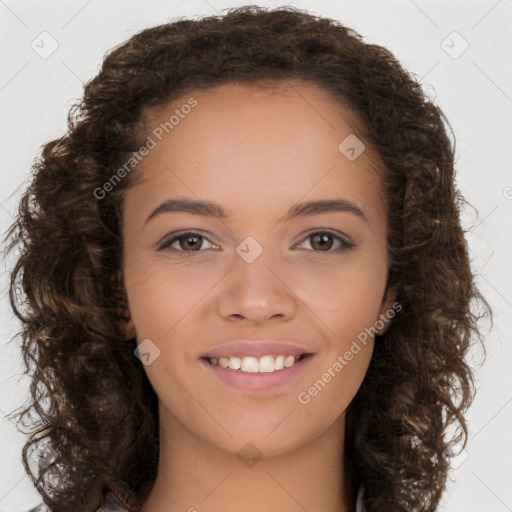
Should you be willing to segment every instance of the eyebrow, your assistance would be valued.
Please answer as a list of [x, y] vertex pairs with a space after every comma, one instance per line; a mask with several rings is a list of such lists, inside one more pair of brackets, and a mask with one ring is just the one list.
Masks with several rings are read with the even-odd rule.
[[[368, 215], [360, 208], [353, 203], [345, 199], [337, 198], [332, 199], [314, 200], [301, 203], [292, 206], [281, 220], [285, 221], [291, 218], [299, 216], [311, 216], [323, 213], [336, 212], [347, 212], [352, 213], [361, 218], [365, 223], [370, 224]], [[149, 216], [144, 223], [147, 224], [151, 219], [160, 214], [175, 212], [182, 212], [218, 218], [222, 219], [230, 217], [230, 213], [224, 209], [221, 205], [208, 201], [200, 200], [196, 200], [189, 198], [177, 198], [173, 199], [168, 199], [159, 205]]]

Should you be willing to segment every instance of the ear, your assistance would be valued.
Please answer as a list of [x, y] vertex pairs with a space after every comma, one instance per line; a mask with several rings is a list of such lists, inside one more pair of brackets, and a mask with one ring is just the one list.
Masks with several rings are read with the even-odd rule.
[[[123, 326], [125, 333], [126, 340], [130, 340], [136, 337], [136, 332], [135, 327], [132, 320], [130, 319], [126, 321], [124, 321], [124, 326]], [[128, 314], [127, 317], [129, 316]]]
[[396, 314], [396, 312], [401, 310], [402, 308], [400, 304], [396, 303], [396, 297], [397, 285], [395, 284], [386, 288], [379, 313], [379, 320], [385, 325], [377, 331], [377, 335], [381, 336], [387, 331], [393, 318]]
[[124, 287], [122, 269], [119, 269], [113, 278], [113, 283], [112, 285], [116, 291], [117, 309], [120, 321], [121, 329], [124, 330], [125, 336], [125, 340], [131, 340], [136, 337], [136, 331], [132, 320]]
[[131, 340], [136, 337], [136, 333], [135, 326], [131, 318], [130, 312], [126, 303], [118, 306], [118, 317], [120, 324], [121, 329], [124, 331], [125, 341]]

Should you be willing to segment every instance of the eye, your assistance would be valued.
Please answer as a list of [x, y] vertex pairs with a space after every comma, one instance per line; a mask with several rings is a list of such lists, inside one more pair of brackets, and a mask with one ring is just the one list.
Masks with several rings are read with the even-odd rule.
[[[201, 249], [203, 241], [207, 241], [213, 248], [219, 249], [219, 247], [213, 244], [201, 233], [189, 231], [190, 232], [175, 233], [165, 240], [159, 245], [158, 250], [168, 250], [179, 253], [185, 253], [202, 252]], [[311, 245], [315, 252], [337, 253], [354, 247], [354, 244], [330, 231], [323, 230], [309, 233], [305, 240], [313, 239]], [[338, 243], [338, 249], [331, 250], [337, 241]], [[329, 240], [334, 238], [334, 242]]]
[[[196, 252], [200, 252], [199, 249], [201, 246], [203, 241], [208, 240], [201, 233], [195, 232], [185, 232], [180, 234], [175, 234], [170, 238], [165, 239], [159, 246], [157, 250], [171, 250], [175, 252], [189, 253]], [[176, 243], [178, 244], [178, 248], [172, 246]], [[212, 243], [208, 241], [208, 243]]]
[[[317, 231], [309, 233], [305, 240], [313, 239], [311, 245], [315, 250], [315, 252], [340, 252], [354, 247], [354, 244], [330, 231], [322, 230], [324, 231]], [[335, 243], [329, 240], [333, 239], [339, 243], [338, 249], [330, 250]], [[315, 246], [320, 249], [318, 250], [315, 249]]]

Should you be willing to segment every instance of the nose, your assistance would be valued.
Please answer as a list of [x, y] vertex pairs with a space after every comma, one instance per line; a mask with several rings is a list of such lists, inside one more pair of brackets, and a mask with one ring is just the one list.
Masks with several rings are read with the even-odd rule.
[[246, 320], [253, 324], [261, 324], [275, 318], [286, 322], [294, 317], [298, 308], [298, 298], [291, 287], [281, 266], [266, 256], [265, 251], [250, 263], [240, 257], [235, 258], [234, 267], [222, 282], [222, 289], [219, 297], [218, 306], [219, 315], [224, 319], [232, 321]]

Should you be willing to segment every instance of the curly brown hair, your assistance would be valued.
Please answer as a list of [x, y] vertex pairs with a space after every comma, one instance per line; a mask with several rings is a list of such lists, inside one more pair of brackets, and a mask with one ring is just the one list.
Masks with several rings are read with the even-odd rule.
[[[467, 202], [455, 187], [454, 147], [445, 130], [449, 124], [442, 111], [427, 98], [420, 85], [384, 47], [363, 42], [362, 36], [339, 22], [290, 7], [271, 10], [251, 5], [195, 20], [183, 19], [143, 30], [106, 55], [100, 73], [85, 85], [83, 100], [69, 111], [67, 135], [46, 144], [33, 167], [33, 179], [20, 202], [17, 217], [7, 233], [7, 251], [20, 250], [11, 274], [10, 302], [21, 323], [22, 353], [27, 372], [32, 372], [31, 403], [16, 415], [19, 423], [30, 416], [30, 438], [23, 448], [22, 462], [50, 511], [90, 512], [99, 506], [102, 494], [110, 482], [122, 482], [142, 504], [156, 477], [159, 444], [157, 398], [135, 353], [136, 339], [125, 341], [126, 299], [121, 272], [123, 249], [121, 232], [123, 195], [135, 180], [136, 168], [100, 200], [97, 192], [144, 142], [144, 114], [149, 107], [162, 106], [180, 95], [231, 82], [254, 83], [295, 77], [322, 86], [358, 117], [365, 140], [375, 148], [386, 167], [384, 192], [388, 210], [389, 286], [396, 286], [396, 300], [404, 307], [384, 334], [379, 335], [365, 380], [347, 411], [345, 463], [353, 493], [364, 482], [367, 512], [400, 511], [435, 511], [444, 490], [449, 464], [447, 449], [468, 437], [464, 413], [474, 398], [473, 371], [465, 360], [474, 338], [483, 343], [478, 321], [493, 312], [475, 285], [459, 210]], [[52, 448], [55, 460], [33, 474], [28, 454], [43, 443]], [[460, 437], [447, 439], [445, 433], [458, 424]]]

